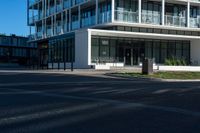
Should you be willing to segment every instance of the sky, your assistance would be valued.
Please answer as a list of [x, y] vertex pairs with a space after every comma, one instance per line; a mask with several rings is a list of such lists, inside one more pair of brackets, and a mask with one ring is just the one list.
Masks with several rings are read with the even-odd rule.
[[8, 35], [13, 34], [19, 35], [26, 36], [30, 33], [28, 33], [27, 18], [27, 5], [26, 1], [28, 0], [0, 0], [1, 1], [0, 8], [0, 33], [4, 34], [4, 33]]

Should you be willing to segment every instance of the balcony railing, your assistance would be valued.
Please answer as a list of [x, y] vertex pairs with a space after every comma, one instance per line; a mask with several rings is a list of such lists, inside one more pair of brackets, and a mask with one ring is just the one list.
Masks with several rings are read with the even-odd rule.
[[115, 10], [115, 19], [116, 21], [129, 22], [133, 22], [134, 23], [138, 22], [138, 13], [137, 12], [125, 11]]
[[29, 41], [31, 41], [35, 40], [35, 34], [32, 34], [28, 36]]
[[192, 0], [190, 1], [196, 2], [200, 2], [200, 0]]
[[70, 0], [66, 0], [68, 1], [64, 1], [64, 8], [69, 8], [71, 5]]
[[43, 37], [43, 33], [44, 32], [40, 31], [36, 33], [36, 37], [37, 39], [41, 39]]
[[34, 16], [29, 18], [29, 24], [32, 24], [39, 20], [39, 16], [37, 15]]
[[61, 32], [62, 26], [60, 25], [58, 26], [56, 26], [56, 34], [61, 34]]
[[169, 15], [165, 15], [165, 25], [171, 26], [186, 27], [186, 18], [185, 17], [173, 16]]
[[47, 25], [46, 35], [47, 37], [51, 37], [53, 34], [52, 35], [53, 32], [53, 28], [52, 30], [51, 25]]
[[156, 14], [154, 14], [142, 13], [142, 20], [141, 18], [142, 22], [142, 23], [151, 24], [160, 25], [161, 23], [161, 15], [159, 14], [154, 13]]
[[68, 32], [69, 30], [69, 23], [65, 23], [63, 26], [64, 33]]
[[200, 16], [196, 18], [190, 18], [190, 27], [195, 28], [200, 28]]
[[62, 4], [58, 4], [60, 5], [56, 5], [56, 12], [60, 12], [62, 9]]
[[29, 0], [29, 6], [31, 6], [40, 1], [41, 0]]
[[79, 21], [72, 21], [72, 30], [78, 29], [80, 26], [79, 25]]
[[95, 24], [96, 20], [95, 22], [96, 19], [94, 18], [97, 16], [89, 16], [91, 17], [83, 18], [82, 18], [81, 22], [81, 26], [84, 27], [90, 26]]
[[99, 19], [98, 23], [99, 21], [99, 24], [104, 23], [111, 22], [111, 11], [109, 11], [105, 12], [99, 13], [98, 19]]

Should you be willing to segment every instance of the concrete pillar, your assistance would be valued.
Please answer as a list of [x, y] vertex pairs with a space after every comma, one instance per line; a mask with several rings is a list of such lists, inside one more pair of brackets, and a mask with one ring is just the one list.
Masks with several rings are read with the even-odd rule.
[[78, 16], [79, 28], [81, 28], [81, 8], [79, 4], [78, 9]]
[[98, 24], [98, 7], [99, 9], [98, 4], [98, 0], [96, 0], [96, 9], [95, 10], [96, 16], [95, 20], [96, 18], [95, 23]]
[[115, 0], [112, 0], [111, 3], [111, 22], [114, 22], [115, 16]]
[[54, 29], [54, 16], [51, 16], [51, 36], [53, 36], [54, 32], [53, 27]]
[[44, 20], [44, 38], [46, 38], [47, 34], [47, 29], [46, 18], [47, 14], [46, 16], [47, 12], [47, 0], [45, 0], [44, 5], [45, 3], [44, 8], [45, 8], [44, 11], [44, 17], [45, 15]]
[[165, 0], [162, 0], [162, 25], [165, 25]]
[[72, 25], [71, 18], [71, 7], [69, 10], [69, 31], [71, 31], [71, 23]]
[[64, 22], [63, 17], [63, 13], [65, 12], [61, 12], [61, 34], [65, 33], [64, 32], [64, 23], [63, 20]]
[[142, 11], [142, 0], [139, 0], [138, 3], [138, 19], [139, 23], [141, 23], [142, 13], [141, 15]]
[[189, 29], [190, 25], [190, 1], [188, 0], [187, 5], [187, 26]]
[[65, 13], [65, 24], [64, 22], [65, 26], [66, 29], [65, 30], [65, 33], [67, 31], [68, 33], [68, 28], [70, 28], [66, 26], [68, 26], [67, 22], [68, 20], [68, 10], [66, 10]]

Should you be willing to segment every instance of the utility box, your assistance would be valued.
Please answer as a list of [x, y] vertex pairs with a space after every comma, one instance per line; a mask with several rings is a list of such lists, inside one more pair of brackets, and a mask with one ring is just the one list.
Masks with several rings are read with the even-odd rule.
[[142, 74], [147, 74], [145, 75], [153, 74], [153, 60], [151, 59], [145, 59], [143, 60], [142, 69]]

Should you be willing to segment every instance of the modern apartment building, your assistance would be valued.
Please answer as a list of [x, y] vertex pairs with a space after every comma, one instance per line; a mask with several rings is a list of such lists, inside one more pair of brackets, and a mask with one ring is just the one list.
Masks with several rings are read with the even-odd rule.
[[9, 63], [11, 66], [11, 64], [28, 65], [33, 58], [36, 58], [37, 54], [37, 46], [32, 44], [29, 44], [27, 43], [28, 39], [27, 37], [18, 36], [14, 35], [9, 35], [11, 36], [1, 34], [0, 37], [0, 67], [1, 65], [5, 66], [4, 65]]
[[28, 0], [28, 24], [30, 27], [30, 43], [37, 43], [40, 55], [40, 64], [44, 65], [45, 64], [50, 68], [61, 68], [68, 67], [70, 62], [73, 61], [76, 68], [90, 68], [100, 64], [107, 66], [129, 66], [138, 65], [145, 58], [153, 58], [156, 64], [164, 64], [167, 58], [176, 58], [185, 60], [186, 64], [200, 65], [200, 0]]

